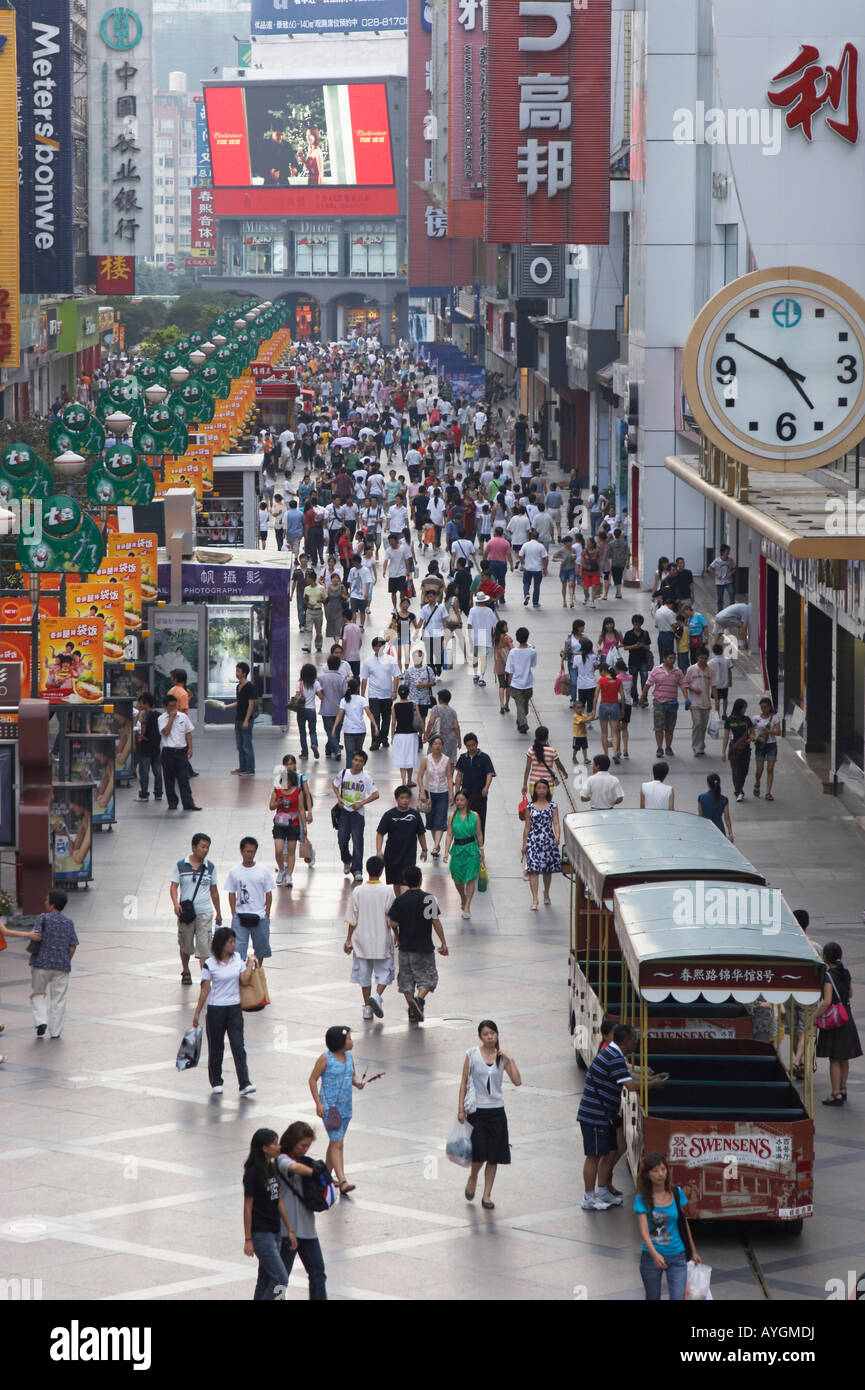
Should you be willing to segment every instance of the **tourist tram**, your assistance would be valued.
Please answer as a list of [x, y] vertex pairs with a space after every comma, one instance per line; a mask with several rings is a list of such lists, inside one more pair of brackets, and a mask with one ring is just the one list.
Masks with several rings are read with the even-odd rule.
[[[813, 1210], [813, 1008], [821, 999], [824, 966], [783, 899], [710, 822], [678, 813], [612, 811], [577, 814], [565, 820], [565, 841], [571, 872], [570, 1024], [578, 1060], [586, 1066], [598, 1052], [603, 1014], [631, 1023], [640, 1039], [634, 1069], [640, 1090], [622, 1093], [628, 1162], [635, 1177], [642, 1152], [655, 1149], [669, 1155], [675, 1181], [687, 1192], [693, 1218], [782, 1220], [795, 1233]], [[806, 1010], [806, 1079], [802, 1096], [794, 1086], [772, 1039], [781, 1040], [792, 1002]], [[647, 1087], [652, 1073], [668, 1075], [662, 1088]]]

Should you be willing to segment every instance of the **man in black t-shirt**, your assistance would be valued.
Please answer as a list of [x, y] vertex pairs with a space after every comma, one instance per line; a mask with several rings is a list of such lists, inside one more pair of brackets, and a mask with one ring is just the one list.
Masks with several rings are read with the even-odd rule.
[[235, 701], [223, 705], [227, 709], [235, 709], [235, 734], [239, 765], [231, 774], [246, 777], [255, 775], [255, 759], [252, 738], [256, 706], [256, 689], [249, 677], [250, 667], [246, 662], [239, 662], [236, 667], [237, 688]]
[[676, 602], [684, 600], [693, 601], [693, 574], [685, 565], [685, 557], [677, 557], [675, 570], [667, 576], [665, 587], [669, 588]]
[[449, 955], [439, 914], [440, 910], [434, 895], [421, 891], [422, 873], [415, 864], [404, 869], [405, 891], [394, 901], [388, 912], [388, 921], [396, 930], [399, 953], [398, 987], [407, 1000], [409, 1021], [423, 1022], [426, 996], [435, 990], [438, 979], [432, 935], [433, 929], [440, 940], [439, 954]]
[[[376, 855], [384, 860], [386, 883], [392, 886], [397, 897], [403, 892], [405, 868], [416, 864], [417, 845], [420, 845], [422, 862], [427, 860], [427, 848], [424, 823], [418, 811], [411, 807], [411, 790], [406, 787], [398, 787], [395, 792], [396, 806], [383, 815], [377, 827], [376, 844]], [[386, 836], [387, 842], [386, 849], [383, 844]]]

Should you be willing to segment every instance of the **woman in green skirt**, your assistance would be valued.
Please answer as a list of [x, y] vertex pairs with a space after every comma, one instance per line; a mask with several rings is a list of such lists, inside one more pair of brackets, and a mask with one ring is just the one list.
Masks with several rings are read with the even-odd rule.
[[467, 921], [470, 917], [470, 903], [477, 887], [481, 867], [484, 862], [483, 833], [478, 815], [469, 809], [468, 796], [463, 792], [458, 792], [455, 798], [455, 808], [449, 822], [443, 863], [447, 865], [450, 856], [450, 873], [459, 895], [462, 907], [461, 917]]

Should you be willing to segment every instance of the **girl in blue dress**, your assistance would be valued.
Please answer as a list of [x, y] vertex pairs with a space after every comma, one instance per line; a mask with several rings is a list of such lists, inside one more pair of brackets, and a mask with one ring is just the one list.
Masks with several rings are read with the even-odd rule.
[[329, 1140], [325, 1161], [328, 1167], [335, 1175], [341, 1195], [355, 1190], [355, 1185], [347, 1182], [344, 1167], [344, 1137], [352, 1116], [352, 1088], [363, 1089], [365, 1084], [356, 1078], [352, 1054], [353, 1042], [350, 1028], [335, 1026], [328, 1029], [325, 1035], [326, 1051], [317, 1059], [309, 1078], [309, 1084], [318, 1117], [323, 1121]]

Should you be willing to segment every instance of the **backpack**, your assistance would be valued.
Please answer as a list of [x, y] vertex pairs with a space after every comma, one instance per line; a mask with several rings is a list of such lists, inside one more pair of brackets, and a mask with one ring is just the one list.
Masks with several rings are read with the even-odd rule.
[[326, 1211], [336, 1203], [337, 1190], [333, 1182], [330, 1172], [323, 1161], [319, 1159], [303, 1159], [314, 1170], [312, 1175], [291, 1175], [295, 1180], [294, 1189], [302, 1204], [306, 1209], [315, 1213]]

